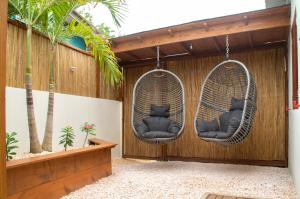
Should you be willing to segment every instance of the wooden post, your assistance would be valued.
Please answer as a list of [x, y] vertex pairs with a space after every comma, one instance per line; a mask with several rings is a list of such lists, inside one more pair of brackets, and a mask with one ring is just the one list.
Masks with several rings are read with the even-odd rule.
[[7, 0], [1, 0], [0, 3], [0, 198], [6, 198], [6, 164], [6, 151], [5, 147], [6, 143], [5, 139], [6, 135], [5, 120], [5, 96], [6, 74], [6, 50], [7, 28], [7, 7], [8, 3]]
[[162, 152], [161, 161], [167, 161], [168, 157], [167, 159], [167, 144], [165, 144], [161, 146]]

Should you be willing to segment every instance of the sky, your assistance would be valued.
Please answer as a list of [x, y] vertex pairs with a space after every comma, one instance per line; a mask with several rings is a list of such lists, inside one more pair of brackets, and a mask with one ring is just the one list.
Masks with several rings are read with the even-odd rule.
[[183, 0], [126, 0], [128, 12], [127, 10], [125, 21], [119, 29], [114, 24], [108, 11], [104, 6], [100, 4], [96, 6], [86, 6], [79, 9], [84, 9], [89, 10], [93, 17], [93, 21], [94, 25], [98, 25], [104, 23], [113, 29], [116, 36], [126, 35], [149, 30], [175, 25], [189, 22], [199, 20], [240, 13], [250, 11], [264, 9], [265, 7], [265, 0]]

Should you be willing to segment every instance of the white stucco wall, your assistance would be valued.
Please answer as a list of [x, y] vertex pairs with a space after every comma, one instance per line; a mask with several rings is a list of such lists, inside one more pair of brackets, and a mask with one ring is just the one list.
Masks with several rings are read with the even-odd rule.
[[290, 111], [289, 116], [289, 168], [294, 180], [295, 185], [297, 189], [298, 196], [300, 197], [300, 110], [296, 110], [294, 111]]
[[[121, 117], [122, 106], [121, 102], [112, 100], [101, 99], [63, 94], [55, 94], [53, 137], [53, 151], [63, 150], [62, 146], [58, 145], [58, 139], [61, 134], [61, 129], [70, 124], [74, 129], [76, 137], [75, 142], [75, 146], [82, 146], [85, 136], [80, 130], [80, 128], [84, 122], [94, 123], [96, 125], [97, 133], [96, 137], [116, 143], [119, 145], [113, 150], [113, 157], [121, 157], [121, 134], [122, 130]], [[27, 152], [29, 151], [29, 134], [27, 122], [27, 115], [25, 97], [25, 89], [6, 87], [6, 127], [8, 132], [14, 131], [18, 133], [19, 146], [18, 153]], [[36, 118], [38, 134], [40, 142], [42, 142], [46, 120], [48, 97], [48, 93], [43, 91], [33, 91], [34, 98], [35, 114]]]
[[[290, 110], [289, 113], [289, 168], [293, 177], [294, 181], [298, 194], [299, 198], [300, 196], [300, 109], [296, 110]], [[292, 0], [291, 3], [291, 23], [294, 16], [294, 12], [296, 8], [297, 12], [297, 19], [298, 45], [298, 80], [300, 80], [300, 66], [299, 68], [300, 60], [300, 43], [299, 39], [300, 33], [300, 1], [298, 0]], [[289, 63], [288, 67], [289, 75], [289, 108], [292, 108], [292, 64], [291, 43], [289, 43]]]

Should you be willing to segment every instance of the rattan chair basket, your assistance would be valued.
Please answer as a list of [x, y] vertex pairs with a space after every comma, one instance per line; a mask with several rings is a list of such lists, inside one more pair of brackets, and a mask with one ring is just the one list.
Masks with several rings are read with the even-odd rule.
[[[201, 91], [200, 98], [195, 117], [194, 126], [195, 131], [200, 138], [206, 141], [219, 143], [225, 145], [237, 144], [241, 142], [249, 135], [253, 120], [255, 116], [256, 108], [256, 86], [253, 78], [246, 67], [242, 62], [234, 60], [226, 60], [219, 64], [209, 73], [204, 82]], [[211, 121], [219, 117], [223, 113], [228, 112], [230, 108], [232, 98], [242, 99], [245, 100], [241, 121], [237, 129], [230, 137], [223, 139], [201, 137], [201, 136], [197, 129], [197, 120]]]
[[[134, 133], [138, 138], [146, 142], [150, 143], [165, 144], [176, 139], [182, 134], [185, 122], [184, 92], [184, 88], [182, 83], [180, 79], [173, 73], [167, 70], [161, 69], [154, 69], [142, 75], [137, 81], [134, 87], [133, 93], [132, 104], [132, 118], [131, 122]], [[137, 126], [141, 124], [144, 118], [149, 117], [149, 113], [151, 104], [159, 105], [163, 105], [167, 104], [170, 105], [170, 114], [169, 119], [176, 122], [180, 126], [180, 130], [173, 137], [165, 138], [146, 138], [140, 135], [137, 130]]]

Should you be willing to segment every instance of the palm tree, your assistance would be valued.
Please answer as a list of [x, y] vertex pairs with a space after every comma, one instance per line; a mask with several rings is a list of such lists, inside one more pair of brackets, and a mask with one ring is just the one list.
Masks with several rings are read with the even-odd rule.
[[27, 28], [26, 58], [25, 73], [26, 100], [27, 104], [27, 110], [28, 122], [30, 138], [30, 153], [38, 153], [42, 151], [40, 143], [38, 139], [34, 110], [34, 107], [32, 91], [32, 77], [31, 54], [31, 49], [32, 29], [42, 15], [48, 8], [52, 6], [52, 5], [55, 0], [9, 0], [8, 7], [9, 16], [16, 15], [26, 24]]
[[[70, 12], [63, 9], [71, 5], [73, 6], [72, 9], [89, 2], [103, 3], [105, 5], [109, 8], [112, 14], [114, 21], [119, 25], [122, 15], [119, 11], [122, 7], [117, 0], [93, 0], [95, 1], [87, 0], [9, 0], [8, 7], [9, 16], [17, 16], [17, 18], [26, 24], [27, 28], [26, 64], [25, 67], [25, 82], [26, 92], [27, 110], [30, 139], [30, 153], [38, 153], [42, 151], [42, 148], [38, 138], [35, 119], [32, 89], [32, 77], [31, 54], [31, 50], [32, 28], [34, 27], [38, 28], [43, 27], [50, 27], [48, 20], [50, 21], [51, 14], [49, 15], [52, 11], [52, 17], [56, 16], [56, 14], [63, 14], [58, 16], [64, 17], [63, 12]], [[118, 66], [114, 55], [110, 50], [107, 43], [102, 38], [90, 36], [86, 41], [87, 44], [92, 46], [102, 42], [103, 45], [98, 46], [94, 46], [92, 52], [95, 56], [95, 57], [99, 62], [100, 69], [103, 71], [109, 82], [113, 84], [121, 80], [121, 73], [117, 67], [110, 67], [113, 66]], [[52, 139], [53, 104], [54, 98], [53, 90], [54, 88], [54, 66], [56, 42], [59, 34], [54, 31], [59, 31], [63, 30], [63, 21], [61, 24], [59, 18], [51, 19], [53, 20], [59, 20], [53, 25], [58, 25], [58, 28], [51, 28], [54, 30], [52, 40], [52, 45], [51, 68], [49, 83], [49, 101], [47, 122], [46, 129], [50, 129], [51, 135], [52, 136], [46, 135], [46, 140]], [[82, 24], [78, 27], [75, 23], [64, 32], [71, 36], [69, 30], [77, 30]], [[90, 31], [79, 31], [78, 34], [82, 36]], [[47, 141], [45, 142], [45, 148], [47, 148]]]
[[[73, 37], [78, 36], [84, 39], [87, 46], [92, 49], [92, 52], [99, 64], [99, 66], [105, 77], [108, 82], [113, 85], [118, 85], [122, 77], [115, 55], [111, 50], [107, 39], [102, 35], [95, 35], [92, 28], [87, 24], [73, 20], [69, 25], [65, 26], [66, 19], [72, 11], [82, 5], [87, 3], [87, 1], [64, 1], [66, 2], [61, 2], [51, 7], [46, 14], [42, 17], [40, 23], [41, 31], [48, 35], [49, 38], [52, 45], [50, 60], [49, 92], [47, 117], [44, 137], [42, 146], [43, 150], [52, 151], [53, 120], [54, 97], [55, 81], [54, 75], [55, 73], [55, 59], [57, 51], [57, 42], [68, 39]], [[117, 25], [119, 25], [123, 17], [122, 10], [124, 10], [123, 4], [118, 1], [120, 0], [102, 0], [95, 3], [101, 3], [107, 7], [111, 13], [111, 14]]]

